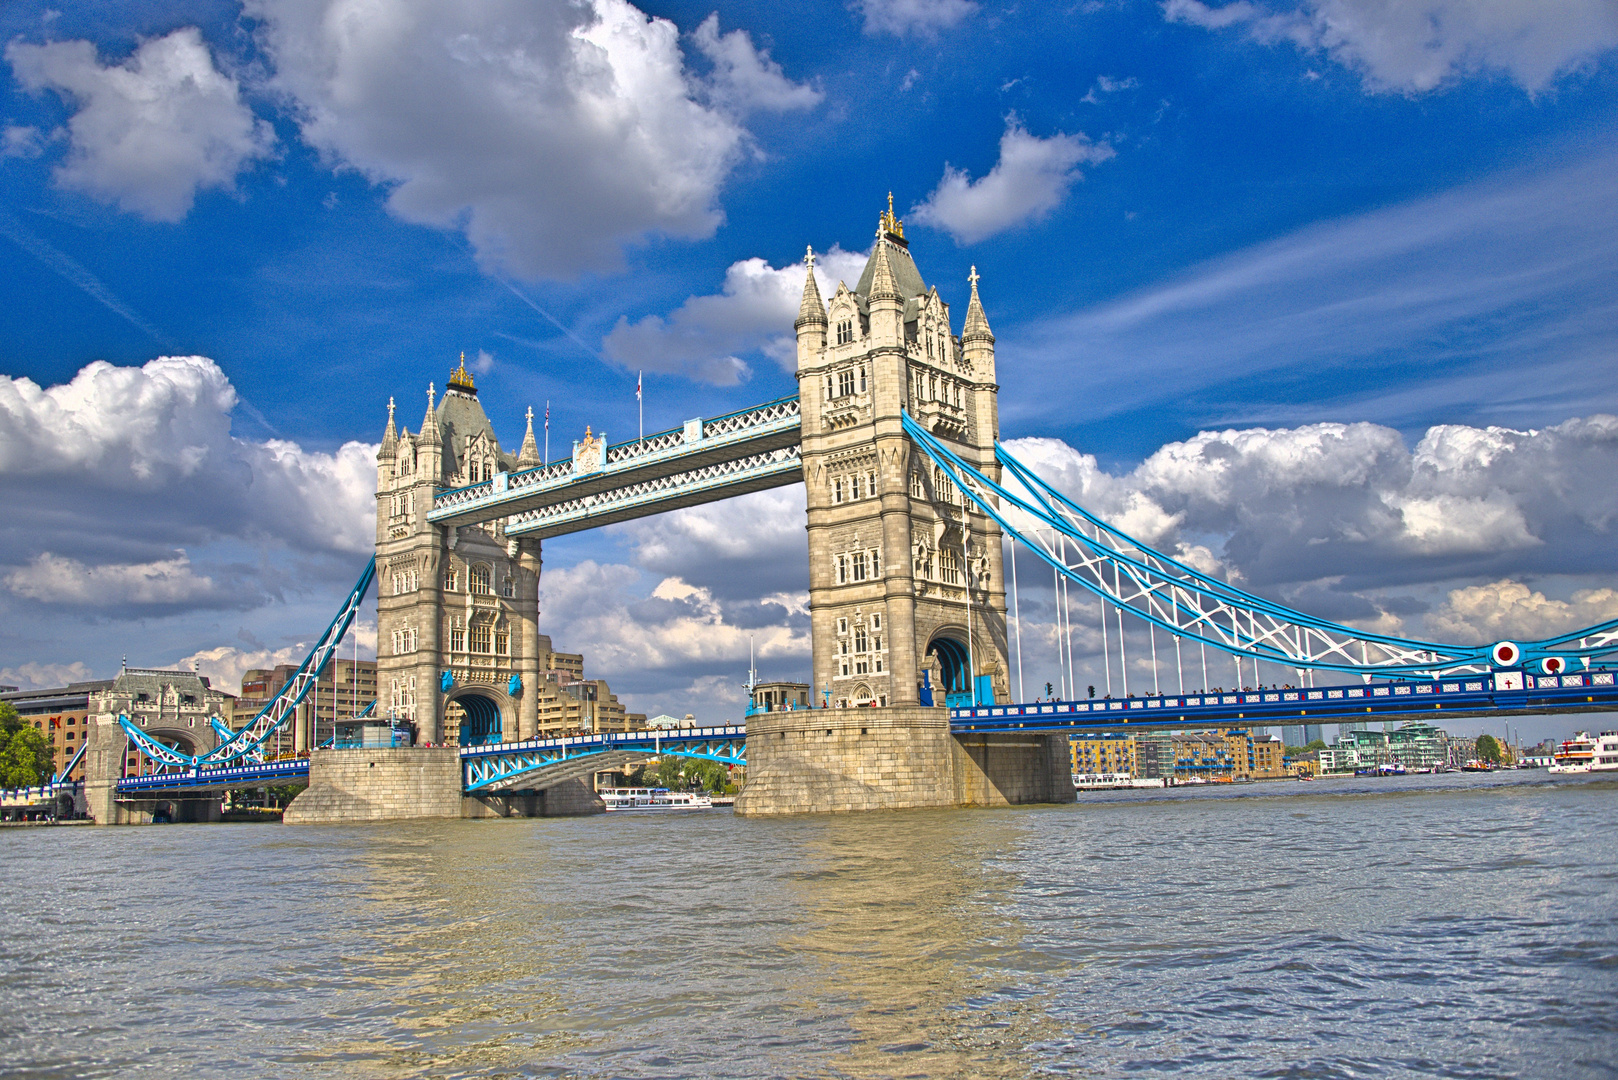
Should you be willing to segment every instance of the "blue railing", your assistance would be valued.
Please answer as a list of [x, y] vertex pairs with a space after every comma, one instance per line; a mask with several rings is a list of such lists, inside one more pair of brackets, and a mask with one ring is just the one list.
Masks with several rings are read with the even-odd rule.
[[120, 779], [115, 790], [120, 795], [144, 791], [221, 790], [228, 788], [286, 784], [308, 779], [310, 762], [306, 758], [205, 768], [195, 767]]

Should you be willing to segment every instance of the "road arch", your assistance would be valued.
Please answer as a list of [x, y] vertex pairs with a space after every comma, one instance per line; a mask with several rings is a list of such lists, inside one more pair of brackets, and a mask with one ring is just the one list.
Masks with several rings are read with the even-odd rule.
[[445, 696], [446, 705], [456, 704], [462, 714], [459, 726], [458, 744], [464, 746], [479, 745], [515, 740], [517, 728], [517, 701], [508, 694], [493, 685], [471, 684], [456, 687]]

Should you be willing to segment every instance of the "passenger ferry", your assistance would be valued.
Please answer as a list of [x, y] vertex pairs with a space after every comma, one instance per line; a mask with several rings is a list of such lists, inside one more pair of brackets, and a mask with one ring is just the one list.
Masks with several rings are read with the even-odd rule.
[[675, 792], [662, 788], [607, 788], [598, 791], [607, 811], [665, 811], [711, 809], [713, 805], [711, 798], [705, 794], [686, 792]]
[[1551, 773], [1582, 773], [1618, 770], [1618, 731], [1604, 731], [1597, 737], [1593, 737], [1587, 732], [1579, 732], [1571, 739], [1563, 742], [1553, 755], [1554, 762], [1547, 771]]

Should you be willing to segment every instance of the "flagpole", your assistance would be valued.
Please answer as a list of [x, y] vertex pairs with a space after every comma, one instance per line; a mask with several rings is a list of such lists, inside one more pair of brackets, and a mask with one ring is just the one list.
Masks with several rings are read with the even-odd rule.
[[643, 390], [643, 372], [637, 372], [637, 398], [639, 414], [639, 441], [644, 441], [644, 413]]
[[549, 464], [548, 437], [549, 433], [550, 403], [547, 399], [544, 424], [544, 442], [545, 448], [544, 459], [546, 464]]

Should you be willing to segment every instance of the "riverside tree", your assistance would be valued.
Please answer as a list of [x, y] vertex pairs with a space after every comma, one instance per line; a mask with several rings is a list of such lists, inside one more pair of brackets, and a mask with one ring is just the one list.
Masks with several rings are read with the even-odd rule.
[[54, 753], [48, 741], [40, 730], [25, 722], [9, 702], [0, 702], [0, 787], [11, 788], [37, 786], [54, 774]]

